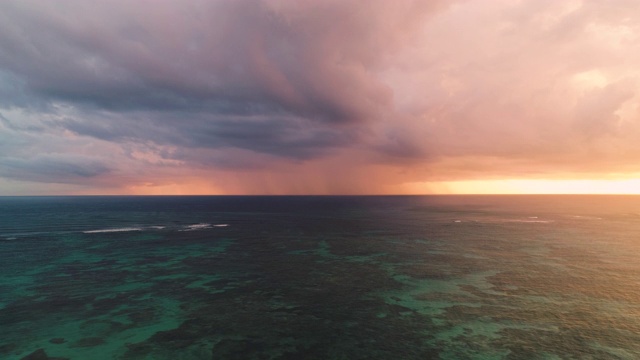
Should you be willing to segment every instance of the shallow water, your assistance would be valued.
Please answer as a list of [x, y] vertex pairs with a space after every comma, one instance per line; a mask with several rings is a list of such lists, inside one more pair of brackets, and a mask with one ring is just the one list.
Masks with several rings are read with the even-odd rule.
[[0, 359], [19, 359], [41, 349], [50, 357], [80, 359], [640, 359], [640, 196], [416, 196], [404, 197], [0, 197]]

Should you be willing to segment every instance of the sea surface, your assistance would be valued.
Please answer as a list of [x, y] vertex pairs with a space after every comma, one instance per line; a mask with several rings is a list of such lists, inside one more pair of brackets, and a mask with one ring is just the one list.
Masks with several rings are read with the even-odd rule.
[[221, 196], [217, 197], [0, 197], [0, 359], [9, 359], [129, 359], [619, 359], [640, 359], [640, 196], [281, 196]]

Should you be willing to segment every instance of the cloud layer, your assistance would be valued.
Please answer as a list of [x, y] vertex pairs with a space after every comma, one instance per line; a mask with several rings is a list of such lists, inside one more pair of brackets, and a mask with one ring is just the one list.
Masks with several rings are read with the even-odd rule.
[[204, 1], [104, 1], [56, 0], [47, 2], [10, 0], [0, 3], [0, 179], [0, 194], [17, 191], [16, 181], [34, 183], [20, 186], [20, 192], [41, 192], [45, 184], [64, 184], [64, 192], [139, 193], [196, 191], [230, 193], [293, 193], [396, 192], [406, 183], [486, 178], [578, 177], [631, 173], [640, 157], [640, 66], [640, 5], [633, 1], [401, 1]]

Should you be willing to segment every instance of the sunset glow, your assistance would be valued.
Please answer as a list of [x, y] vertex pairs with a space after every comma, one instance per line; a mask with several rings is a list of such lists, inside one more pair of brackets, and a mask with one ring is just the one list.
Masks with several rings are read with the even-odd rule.
[[61, 194], [233, 194], [586, 193], [639, 194], [640, 129], [640, 3], [625, 1], [373, 1], [163, 1], [8, 0], [0, 3], [0, 195]]
[[517, 179], [515, 180], [466, 181], [460, 181], [446, 182], [435, 184], [423, 184], [423, 191], [420, 191], [420, 184], [415, 184], [415, 193], [427, 192], [432, 189], [437, 189], [435, 193], [454, 194], [614, 194], [635, 195], [640, 194], [640, 179], [612, 180], [527, 180]]

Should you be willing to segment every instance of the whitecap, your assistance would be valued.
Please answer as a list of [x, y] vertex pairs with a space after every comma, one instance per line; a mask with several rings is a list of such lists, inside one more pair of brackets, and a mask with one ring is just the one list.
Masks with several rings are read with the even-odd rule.
[[101, 229], [84, 231], [82, 232], [86, 234], [97, 233], [106, 233], [123, 232], [140, 231], [144, 230], [141, 228], [131, 227], [128, 227], [124, 228], [117, 228]]
[[553, 220], [547, 220], [537, 219], [528, 218], [524, 219], [501, 219], [485, 220], [481, 220], [477, 222], [484, 223], [552, 223], [555, 221]]
[[588, 220], [602, 220], [602, 218], [601, 217], [587, 216], [578, 215], [574, 215], [571, 217], [575, 219]]
[[192, 231], [206, 229], [211, 228], [211, 224], [205, 223], [200, 223], [198, 224], [186, 225], [185, 228], [179, 231]]
[[228, 224], [216, 224], [212, 226], [216, 227], [227, 227], [230, 225]]
[[525, 223], [551, 223], [554, 221], [550, 220], [530, 220], [518, 219], [514, 219], [512, 220], [506, 220], [506, 222]]

